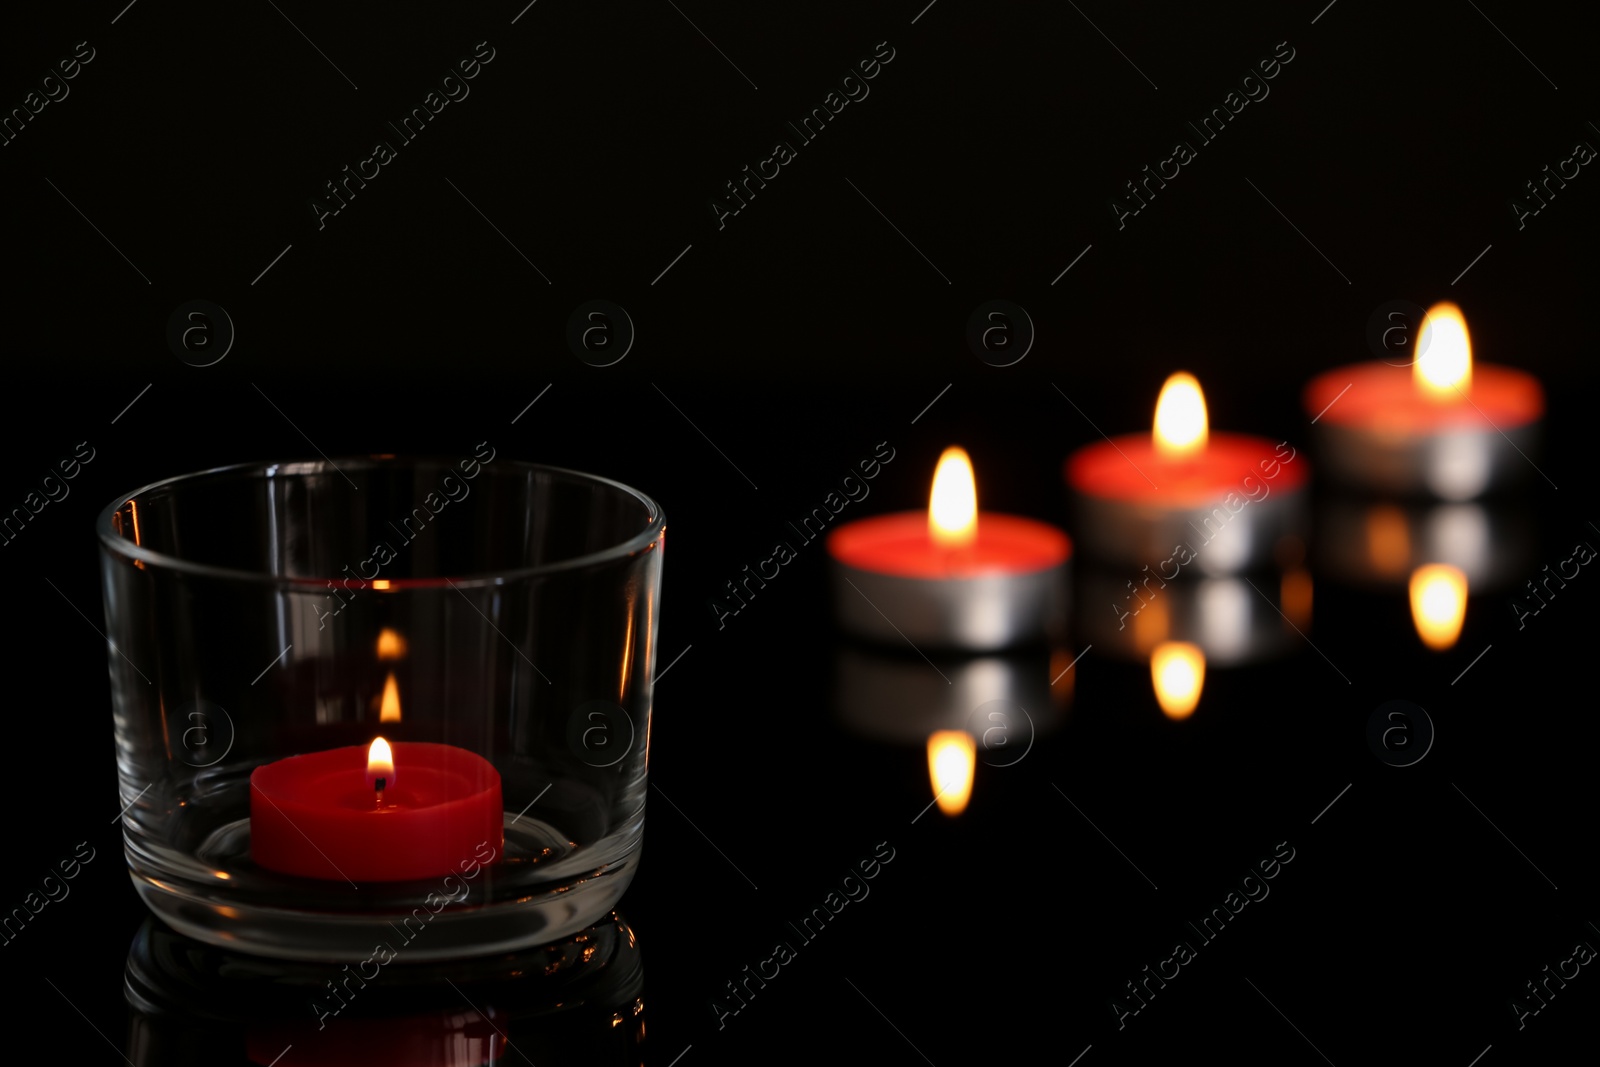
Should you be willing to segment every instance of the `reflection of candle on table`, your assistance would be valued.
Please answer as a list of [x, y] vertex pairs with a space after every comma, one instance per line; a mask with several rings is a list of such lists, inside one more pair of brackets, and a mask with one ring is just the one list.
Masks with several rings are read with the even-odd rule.
[[1510, 367], [1474, 363], [1465, 319], [1456, 305], [1442, 302], [1429, 310], [1416, 343], [1417, 355], [1409, 367], [1376, 362], [1337, 368], [1312, 379], [1303, 396], [1305, 411], [1315, 419], [1313, 434], [1319, 460], [1337, 480], [1388, 493], [1429, 495], [1462, 501], [1528, 476], [1544, 406], [1543, 390], [1535, 377]]
[[1064, 474], [1074, 493], [1078, 535], [1087, 556], [1153, 568], [1165, 582], [1191, 562], [1204, 574], [1227, 574], [1272, 562], [1281, 544], [1303, 533], [1306, 465], [1286, 441], [1276, 445], [1266, 438], [1209, 432], [1206, 404], [1197, 381], [1185, 372], [1170, 376], [1160, 392], [1152, 433], [1124, 435], [1085, 446], [1068, 458]]
[[1474, 596], [1513, 586], [1536, 567], [1533, 550], [1537, 540], [1533, 513], [1528, 508], [1509, 504], [1497, 507], [1486, 501], [1453, 502], [1392, 500], [1331, 496], [1323, 500], [1316, 518], [1318, 565], [1325, 572], [1347, 582], [1381, 589], [1404, 588], [1415, 569], [1430, 563], [1449, 564], [1462, 572]]
[[839, 526], [827, 539], [840, 626], [858, 636], [886, 642], [980, 651], [1047, 640], [1060, 629], [1065, 611], [1066, 564], [1072, 547], [1068, 537], [1057, 528], [1031, 519], [977, 510], [974, 476], [965, 451], [948, 448], [939, 462], [927, 512], [904, 512], [873, 517]]
[[974, 736], [965, 730], [941, 730], [930, 734], [926, 743], [930, 776], [937, 803], [943, 814], [953, 817], [963, 813], [969, 802], [973, 785], [976, 757], [976, 744]]
[[1428, 564], [1414, 570], [1409, 582], [1409, 596], [1414, 626], [1425, 645], [1436, 651], [1444, 651], [1454, 646], [1463, 627], [1468, 591], [1468, 578], [1459, 568], [1446, 564]]
[[1205, 658], [1200, 648], [1191, 643], [1171, 641], [1157, 645], [1151, 656], [1152, 683], [1161, 709], [1170, 719], [1181, 720], [1192, 714], [1198, 703], [1204, 683]]
[[1085, 609], [1076, 621], [1076, 636], [1094, 646], [1095, 653], [1147, 663], [1153, 650], [1164, 641], [1186, 642], [1198, 648], [1209, 665], [1228, 668], [1259, 662], [1283, 654], [1310, 627], [1312, 580], [1308, 570], [1297, 566], [1278, 575], [1259, 574], [1252, 577], [1195, 575], [1170, 582], [1160, 589], [1154, 581], [1136, 597], [1129, 595], [1127, 569], [1084, 568], [1075, 576]]
[[368, 746], [348, 746], [282, 759], [255, 769], [250, 778], [251, 858], [263, 868], [308, 878], [375, 882], [419, 879], [455, 873], [463, 861], [472, 859], [486, 842], [499, 854], [503, 849], [503, 812], [500, 777], [488, 761], [465, 749], [443, 744], [387, 741], [379, 736]]

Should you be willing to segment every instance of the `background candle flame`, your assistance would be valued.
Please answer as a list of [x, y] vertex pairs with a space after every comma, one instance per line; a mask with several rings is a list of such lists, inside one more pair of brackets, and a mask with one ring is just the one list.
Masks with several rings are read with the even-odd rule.
[[1452, 647], [1459, 637], [1464, 623], [1468, 585], [1464, 571], [1447, 564], [1426, 564], [1413, 572], [1408, 586], [1413, 621], [1419, 636], [1427, 647], [1441, 651]]
[[970, 545], [976, 537], [977, 509], [974, 473], [967, 453], [961, 448], [952, 446], [944, 450], [937, 464], [929, 500], [929, 535], [935, 543], [945, 548], [962, 548]]
[[1204, 450], [1208, 436], [1208, 419], [1204, 397], [1197, 379], [1187, 372], [1177, 372], [1168, 377], [1161, 390], [1155, 412], [1153, 432], [1155, 446], [1161, 455], [1170, 458], [1182, 458]]
[[972, 788], [975, 765], [975, 740], [971, 734], [962, 730], [941, 730], [929, 735], [927, 749], [930, 776], [939, 808], [945, 815], [953, 817], [962, 813], [968, 805]]
[[376, 645], [376, 655], [379, 660], [396, 660], [403, 659], [407, 652], [407, 644], [405, 638], [392, 628], [384, 627], [379, 633]]
[[1414, 380], [1423, 395], [1437, 401], [1456, 401], [1460, 395], [1470, 390], [1472, 366], [1470, 339], [1464, 317], [1456, 304], [1441, 301], [1428, 311], [1418, 338], [1416, 350], [1419, 354], [1413, 364]]
[[387, 677], [382, 696], [380, 708], [380, 722], [387, 723], [397, 723], [401, 721], [401, 706], [396, 679], [394, 673], [390, 672]]
[[1204, 684], [1205, 662], [1204, 655], [1200, 648], [1192, 643], [1168, 641], [1158, 645], [1151, 655], [1151, 668], [1152, 680], [1159, 705], [1168, 717], [1176, 720], [1187, 718], [1196, 708]]
[[394, 786], [395, 780], [395, 772], [392, 751], [387, 741], [380, 736], [374, 739], [369, 748], [367, 767], [367, 780], [370, 787], [379, 778], [386, 778], [386, 788]]

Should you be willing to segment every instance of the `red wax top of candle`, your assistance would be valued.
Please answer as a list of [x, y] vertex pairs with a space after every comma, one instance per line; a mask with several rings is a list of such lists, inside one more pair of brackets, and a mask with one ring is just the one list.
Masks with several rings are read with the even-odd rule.
[[1329, 423], [1403, 434], [1416, 434], [1455, 429], [1508, 429], [1534, 422], [1544, 414], [1543, 388], [1535, 377], [1517, 369], [1475, 362], [1469, 386], [1444, 400], [1433, 400], [1415, 383], [1412, 365], [1392, 366], [1379, 361], [1342, 367], [1320, 374], [1307, 385], [1303, 398], [1307, 412]]
[[503, 811], [500, 776], [484, 758], [459, 747], [435, 743], [397, 742], [392, 744], [394, 772], [384, 791], [382, 807], [367, 777], [368, 745], [349, 746], [287, 758], [256, 768], [251, 777], [251, 855], [258, 866], [309, 878], [362, 882], [414, 880], [456, 874], [489, 856], [498, 857], [503, 848]]
[[1064, 532], [1049, 524], [1013, 515], [979, 512], [975, 541], [965, 548], [947, 548], [931, 541], [926, 511], [893, 513], [859, 520], [837, 527], [826, 540], [827, 552], [840, 563], [857, 569], [905, 577], [932, 579], [976, 577], [989, 574], [1020, 574], [1043, 570], [1062, 564], [1070, 557], [1071, 541]]
[[1136, 503], [1188, 507], [1214, 503], [1234, 492], [1257, 499], [1264, 483], [1270, 492], [1297, 488], [1307, 480], [1307, 464], [1290, 445], [1281, 447], [1268, 439], [1239, 434], [1211, 433], [1203, 450], [1183, 458], [1169, 458], [1158, 451], [1150, 433], [1125, 435], [1088, 445], [1071, 455], [1065, 463], [1065, 478], [1076, 491], [1087, 495]]

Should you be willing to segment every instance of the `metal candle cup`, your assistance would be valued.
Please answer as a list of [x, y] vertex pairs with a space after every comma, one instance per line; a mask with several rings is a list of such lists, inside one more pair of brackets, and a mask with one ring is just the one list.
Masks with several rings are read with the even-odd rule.
[[1054, 526], [1017, 516], [983, 513], [973, 547], [942, 552], [928, 540], [926, 514], [906, 512], [865, 519], [839, 527], [829, 537], [830, 574], [838, 623], [848, 634], [874, 641], [931, 648], [988, 651], [1046, 641], [1061, 635], [1066, 609], [1070, 539]]
[[1418, 345], [1422, 352], [1413, 364], [1398, 366], [1377, 362], [1336, 368], [1313, 379], [1303, 392], [1304, 409], [1314, 418], [1312, 439], [1319, 463], [1337, 481], [1391, 495], [1429, 496], [1449, 500], [1468, 500], [1527, 479], [1535, 470], [1529, 458], [1537, 448], [1544, 401], [1542, 386], [1534, 376], [1509, 367], [1473, 363], [1464, 321], [1454, 305], [1442, 304], [1430, 310]]
[[[1225, 575], [1272, 564], [1282, 547], [1305, 536], [1307, 464], [1288, 443], [1237, 434], [1209, 433], [1203, 399], [1192, 377], [1176, 373], [1163, 388], [1154, 434], [1131, 434], [1088, 445], [1068, 458], [1063, 471], [1073, 496], [1075, 530], [1088, 558], [1104, 562], [1171, 570], [1160, 577], [1169, 580], [1190, 563], [1202, 574]], [[1173, 394], [1185, 398], [1189, 426], [1164, 424]], [[1182, 435], [1177, 443], [1162, 434]]]
[[[838, 527], [827, 539], [830, 579], [838, 624], [848, 633], [868, 640], [931, 649], [987, 651], [1028, 644], [1044, 644], [1060, 637], [1064, 628], [1071, 543], [1064, 532], [1046, 523], [1011, 515], [978, 512], [970, 465], [964, 453], [952, 448], [941, 461], [929, 512], [904, 512], [869, 518]], [[947, 462], [956, 473], [945, 483]]]

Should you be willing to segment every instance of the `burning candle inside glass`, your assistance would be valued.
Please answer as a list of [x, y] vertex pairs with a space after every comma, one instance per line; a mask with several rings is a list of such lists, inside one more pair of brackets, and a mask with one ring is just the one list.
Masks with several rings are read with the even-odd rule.
[[[361, 882], [406, 881], [451, 873], [487, 844], [497, 856], [503, 849], [503, 815], [500, 777], [491, 764], [473, 752], [452, 745], [416, 742], [389, 742], [380, 735], [367, 745], [347, 746], [282, 759], [256, 768], [250, 778], [251, 857], [262, 868], [307, 878]], [[392, 673], [386, 683], [380, 722], [400, 722], [399, 688]]]

